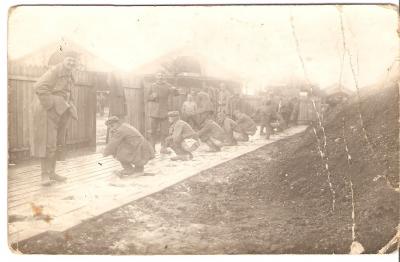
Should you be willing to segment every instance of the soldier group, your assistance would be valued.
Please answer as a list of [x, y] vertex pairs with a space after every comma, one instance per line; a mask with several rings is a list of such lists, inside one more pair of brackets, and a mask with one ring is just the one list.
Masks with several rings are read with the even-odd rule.
[[[193, 153], [203, 142], [207, 145], [210, 152], [220, 151], [223, 146], [234, 146], [239, 141], [248, 141], [250, 136], [255, 135], [257, 128], [256, 124], [250, 116], [237, 110], [233, 111], [232, 118], [223, 109], [217, 112], [216, 99], [212, 99], [206, 88], [187, 95], [187, 100], [183, 103], [181, 111], [168, 111], [168, 97], [179, 95], [178, 90], [166, 81], [163, 73], [159, 71], [156, 75], [156, 81], [150, 86], [147, 98], [150, 119], [151, 135], [149, 141], [135, 128], [115, 115], [110, 117], [105, 123], [109, 130], [109, 139], [104, 151], [104, 156], [111, 155], [120, 162], [123, 169], [117, 173], [121, 176], [128, 176], [142, 173], [147, 162], [155, 157], [155, 144], [159, 141], [161, 145], [160, 154], [169, 154], [171, 149], [175, 154], [170, 160], [187, 161], [193, 159]], [[67, 124], [70, 119], [77, 119], [76, 109], [71, 98], [71, 88], [74, 82], [72, 71], [75, 66], [77, 54], [73, 52], [64, 52], [64, 60], [44, 74], [35, 85], [36, 97], [34, 116], [34, 133], [32, 149], [32, 155], [41, 158], [42, 185], [48, 185], [55, 181], [64, 181], [67, 179], [55, 173], [56, 160], [63, 160]], [[256, 113], [261, 119], [261, 129], [265, 129], [267, 140], [272, 132], [271, 119], [275, 118], [285, 124], [285, 120], [271, 101], [267, 100]], [[217, 102], [224, 108], [224, 99], [226, 95]]]

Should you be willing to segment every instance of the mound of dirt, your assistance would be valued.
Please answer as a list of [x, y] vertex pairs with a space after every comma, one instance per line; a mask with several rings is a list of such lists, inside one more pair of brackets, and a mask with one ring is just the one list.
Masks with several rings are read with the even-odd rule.
[[[356, 238], [368, 252], [374, 253], [378, 251], [385, 239], [389, 241], [396, 233], [396, 227], [399, 222], [399, 193], [394, 190], [399, 188], [399, 130], [398, 126], [399, 112], [399, 90], [397, 84], [393, 84], [384, 89], [365, 91], [359, 103], [357, 98], [344, 105], [332, 115], [328, 117], [328, 122], [324, 125], [326, 137], [326, 146], [324, 147], [324, 135], [321, 129], [316, 126], [317, 136], [312, 127], [306, 133], [302, 142], [293, 153], [281, 159], [281, 174], [291, 174], [287, 179], [293, 190], [284, 192], [279, 196], [283, 199], [306, 199], [311, 203], [315, 199], [322, 199], [324, 204], [320, 206], [321, 213], [325, 219], [345, 222], [351, 220], [351, 195], [350, 180], [352, 181], [354, 192]], [[329, 226], [323, 229], [327, 235], [340, 237], [341, 233], [336, 231], [340, 228]], [[319, 153], [318, 138], [321, 151], [325, 152], [326, 159], [322, 159]], [[351, 159], [348, 164], [347, 146]], [[332, 191], [329, 185], [328, 172], [332, 186]], [[363, 125], [360, 120], [360, 110], [362, 115]], [[335, 209], [333, 210], [333, 198], [335, 202]], [[328, 223], [325, 225], [334, 225], [337, 223]]]

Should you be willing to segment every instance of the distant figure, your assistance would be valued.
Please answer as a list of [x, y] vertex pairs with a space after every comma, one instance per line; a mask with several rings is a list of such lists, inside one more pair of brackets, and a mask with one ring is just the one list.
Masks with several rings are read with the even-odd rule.
[[100, 116], [104, 116], [104, 112], [106, 101], [105, 95], [103, 93], [99, 93], [97, 103], [97, 110], [100, 115]]
[[224, 136], [225, 136], [224, 131], [215, 121], [210, 118], [207, 118], [203, 123], [202, 127], [197, 133], [200, 138], [202, 142], [206, 143], [210, 149], [210, 152], [215, 152], [220, 151], [222, 146], [223, 146]]
[[148, 94], [148, 109], [150, 117], [151, 135], [151, 142], [154, 148], [157, 141], [159, 140], [161, 143], [161, 148], [160, 153], [165, 154], [169, 153], [165, 146], [165, 139], [168, 135], [169, 126], [168, 117], [168, 106], [169, 96], [172, 95], [176, 96], [179, 95], [178, 90], [166, 81], [164, 72], [159, 71], [156, 75], [156, 81], [150, 86]]
[[235, 115], [237, 125], [234, 131], [238, 133], [237, 134], [236, 140], [241, 141], [249, 141], [249, 135], [254, 135], [257, 129], [256, 123], [246, 114], [239, 111], [240, 110], [235, 110], [234, 113], [234, 117]]
[[201, 126], [206, 119], [212, 117], [214, 113], [214, 106], [211, 101], [209, 94], [203, 90], [199, 91], [196, 96], [197, 112], [197, 126]]
[[197, 126], [196, 119], [197, 105], [192, 95], [190, 94], [187, 95], [187, 99], [183, 104], [181, 110], [182, 115], [182, 119], [189, 124], [192, 128], [196, 128]]
[[65, 181], [66, 177], [61, 176], [55, 173], [56, 163], [57, 160], [65, 160], [65, 150], [67, 130], [67, 126], [71, 118], [77, 120], [77, 110], [71, 98], [71, 91], [74, 84], [74, 79], [72, 73], [77, 63], [78, 54], [71, 51], [64, 51], [62, 54], [63, 58], [62, 62], [53, 67], [40, 77], [34, 86], [35, 96], [33, 103], [33, 128], [31, 144], [31, 152], [32, 156], [41, 158], [41, 177], [43, 186], [47, 186], [56, 181]]
[[[108, 98], [109, 108], [109, 113], [108, 117], [110, 117], [114, 116], [118, 117], [120, 121], [124, 121], [126, 114], [127, 116], [127, 108], [125, 95], [124, 88], [122, 85], [121, 80], [117, 74], [115, 73], [110, 73], [107, 77], [107, 84], [109, 88], [109, 94]], [[110, 133], [109, 135], [110, 130], [107, 127], [106, 142], [108, 142]]]
[[291, 126], [296, 125], [297, 123], [298, 116], [299, 112], [299, 98], [297, 97], [295, 97], [291, 99], [290, 102], [292, 105], [293, 110], [292, 111], [290, 117], [289, 123], [287, 123]]
[[172, 111], [168, 113], [168, 118], [171, 125], [169, 129], [169, 135], [166, 139], [166, 146], [171, 148], [176, 154], [176, 156], [171, 158], [172, 161], [181, 160], [185, 161], [193, 158], [192, 152], [196, 150], [199, 147], [198, 136], [196, 133], [188, 123], [182, 120], [180, 120], [178, 111]]
[[293, 109], [293, 105], [289, 100], [285, 100], [281, 102], [280, 113], [284, 121], [285, 125], [287, 125], [289, 123], [291, 114]]
[[[266, 99], [268, 100], [263, 101], [261, 108], [258, 109], [256, 113], [259, 116], [260, 120], [260, 135], [265, 135], [265, 139], [269, 139], [273, 131], [273, 129], [271, 125], [272, 119], [274, 115], [275, 109], [276, 109], [270, 99]], [[263, 131], [265, 127], [265, 134]]]
[[220, 86], [218, 103], [219, 109], [219, 111], [223, 111], [227, 114], [233, 113], [231, 111], [231, 99], [233, 96], [230, 90], [226, 87], [225, 83], [221, 83]]
[[120, 120], [124, 119], [127, 113], [127, 108], [125, 95], [124, 88], [122, 85], [121, 80], [116, 74], [117, 73], [112, 73], [108, 75], [107, 83], [110, 91], [108, 99], [109, 99], [109, 117], [113, 116], [117, 116]]
[[224, 145], [226, 146], [230, 146], [237, 145], [237, 142], [235, 138], [234, 137], [234, 131], [237, 125], [237, 123], [226, 115], [224, 111], [222, 111], [218, 113], [218, 117], [217, 120], [219, 125], [224, 129], [225, 135]]
[[142, 174], [144, 171], [144, 165], [150, 160], [154, 158], [154, 150], [150, 144], [142, 135], [139, 131], [132, 126], [126, 123], [122, 123], [116, 116], [112, 116], [105, 123], [110, 130], [110, 139], [104, 150], [103, 155], [107, 156], [111, 155], [122, 164], [123, 170], [118, 172], [118, 175], [123, 176], [128, 176], [134, 174]]

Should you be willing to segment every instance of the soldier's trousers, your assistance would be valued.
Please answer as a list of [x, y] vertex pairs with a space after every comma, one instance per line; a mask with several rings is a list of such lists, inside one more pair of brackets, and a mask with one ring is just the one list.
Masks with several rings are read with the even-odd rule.
[[161, 147], [164, 148], [165, 146], [165, 139], [168, 135], [169, 131], [169, 125], [168, 118], [160, 118], [152, 117], [150, 118], [151, 136], [151, 142], [153, 146], [154, 147], [158, 140], [159, 141], [161, 142]]
[[42, 174], [54, 174], [57, 160], [64, 160], [65, 149], [67, 130], [67, 126], [69, 121], [71, 117], [69, 111], [64, 112], [61, 116], [57, 114], [56, 110], [53, 108], [47, 111], [47, 129], [46, 152], [46, 157], [41, 159], [41, 164]]
[[64, 158], [64, 148], [66, 144], [67, 128], [69, 122], [71, 118], [70, 112], [67, 109], [62, 115], [58, 115], [54, 108], [47, 111], [47, 143], [46, 148], [47, 156], [50, 157], [56, 155], [57, 158]]

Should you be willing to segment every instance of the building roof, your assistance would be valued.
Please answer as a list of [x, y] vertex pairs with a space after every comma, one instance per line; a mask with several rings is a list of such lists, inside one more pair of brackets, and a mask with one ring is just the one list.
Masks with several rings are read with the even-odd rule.
[[84, 70], [100, 72], [106, 72], [115, 70], [114, 66], [100, 58], [96, 55], [79, 45], [70, 40], [64, 40], [60, 42], [53, 42], [19, 58], [9, 61], [16, 64], [30, 65], [39, 66], [49, 66], [49, 61], [52, 60], [53, 62], [61, 57], [63, 50], [72, 50], [79, 53], [80, 61], [80, 65]]
[[[207, 58], [203, 55], [196, 51], [190, 50], [190, 48], [178, 48], [168, 53], [138, 67], [134, 68], [131, 72], [136, 75], [153, 74], [160, 70], [165, 70], [166, 67], [177, 67], [181, 66], [181, 74], [184, 75], [192, 75], [197, 74], [206, 77], [212, 78], [216, 78], [224, 80], [236, 81], [241, 82], [241, 79], [239, 75], [227, 69], [219, 63], [214, 60]], [[193, 72], [185, 72], [189, 70]]]

